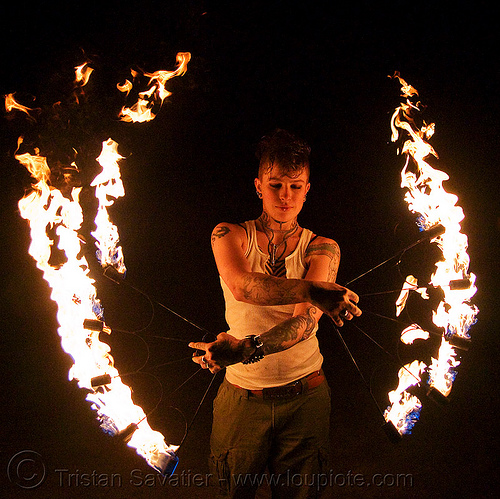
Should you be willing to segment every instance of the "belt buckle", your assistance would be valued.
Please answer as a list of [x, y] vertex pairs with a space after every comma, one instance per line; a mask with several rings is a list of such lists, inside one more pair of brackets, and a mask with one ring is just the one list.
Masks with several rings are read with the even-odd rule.
[[303, 391], [303, 385], [301, 381], [297, 380], [292, 384], [279, 387], [264, 388], [262, 392], [264, 400], [273, 400], [291, 398], [302, 393]]

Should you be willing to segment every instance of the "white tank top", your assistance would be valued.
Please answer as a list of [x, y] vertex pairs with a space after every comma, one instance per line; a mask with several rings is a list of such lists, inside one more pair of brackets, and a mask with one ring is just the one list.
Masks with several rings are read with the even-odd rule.
[[[246, 389], [253, 390], [284, 385], [307, 375], [321, 368], [323, 360], [316, 335], [317, 325], [310, 337], [286, 350], [266, 356], [257, 363], [245, 365], [241, 363], [228, 366], [226, 370], [226, 377], [229, 382]], [[230, 328], [228, 333], [239, 339], [251, 334], [262, 334], [293, 315], [295, 305], [265, 306], [259, 306], [237, 301], [221, 277], [221, 284], [226, 305], [226, 321]], [[287, 278], [304, 278], [307, 270], [305, 263], [305, 252], [313, 235], [311, 231], [303, 229], [297, 247], [285, 260]], [[265, 254], [258, 248], [255, 221], [248, 221], [243, 224], [247, 233], [248, 243], [245, 255], [250, 264], [252, 271], [265, 273], [265, 263], [269, 256]]]

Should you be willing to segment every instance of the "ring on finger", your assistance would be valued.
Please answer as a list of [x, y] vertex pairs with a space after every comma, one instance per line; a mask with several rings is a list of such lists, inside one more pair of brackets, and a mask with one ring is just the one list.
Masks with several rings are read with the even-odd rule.
[[202, 364], [206, 367], [208, 366], [208, 361], [207, 363], [206, 359], [204, 355], [201, 359]]

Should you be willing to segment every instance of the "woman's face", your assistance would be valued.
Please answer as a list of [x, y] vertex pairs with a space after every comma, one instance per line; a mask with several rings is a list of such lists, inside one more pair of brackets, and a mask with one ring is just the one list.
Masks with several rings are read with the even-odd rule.
[[282, 170], [278, 167], [274, 167], [270, 171], [263, 174], [261, 178], [255, 178], [255, 185], [257, 192], [262, 194], [263, 210], [273, 219], [277, 222], [284, 223], [295, 220], [300, 212], [302, 208], [306, 195], [310, 187], [308, 180], [308, 172], [305, 168], [298, 176], [290, 177], [283, 174]]

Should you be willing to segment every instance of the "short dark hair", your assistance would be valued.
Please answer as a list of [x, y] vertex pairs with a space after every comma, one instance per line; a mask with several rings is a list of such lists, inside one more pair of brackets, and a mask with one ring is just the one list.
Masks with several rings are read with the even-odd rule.
[[310, 147], [306, 142], [287, 131], [282, 129], [277, 129], [265, 136], [260, 141], [256, 153], [257, 158], [259, 161], [259, 177], [265, 173], [269, 172], [276, 164], [282, 170], [284, 174], [293, 178], [301, 174], [305, 168], [309, 175], [309, 161]]

